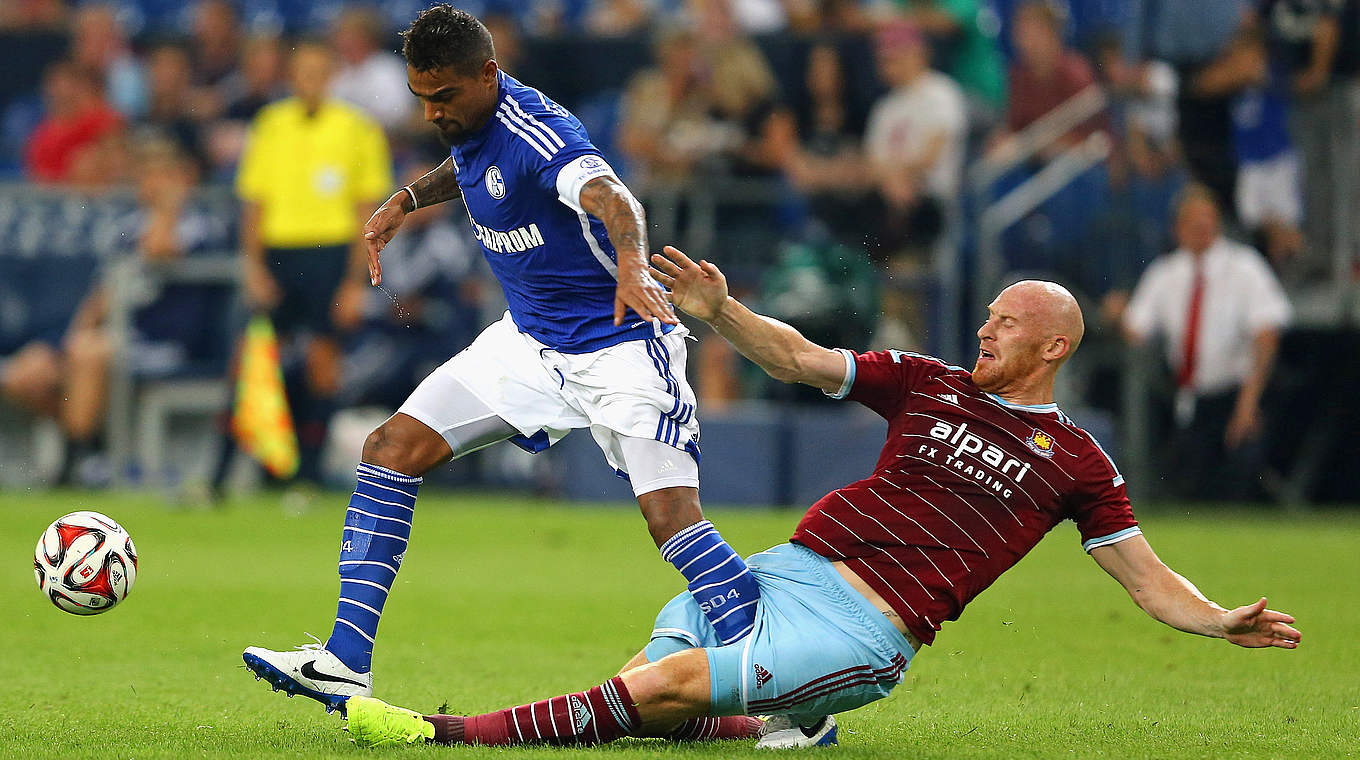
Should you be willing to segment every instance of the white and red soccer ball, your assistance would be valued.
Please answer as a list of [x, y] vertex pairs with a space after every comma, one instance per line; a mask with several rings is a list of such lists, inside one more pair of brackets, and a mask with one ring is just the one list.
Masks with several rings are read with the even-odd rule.
[[91, 511], [78, 511], [60, 517], [49, 526], [39, 540], [35, 552], [35, 575], [41, 591], [60, 610], [79, 615], [95, 615], [106, 611], [125, 598], [135, 581], [137, 566], [137, 554], [130, 536], [118, 523], [105, 515]]

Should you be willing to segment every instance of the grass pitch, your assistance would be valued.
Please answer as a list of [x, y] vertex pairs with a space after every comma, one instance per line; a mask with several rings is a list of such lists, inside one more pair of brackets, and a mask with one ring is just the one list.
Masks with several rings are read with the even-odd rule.
[[[842, 716], [841, 746], [824, 754], [842, 758], [1108, 757], [1113, 758], [1332, 758], [1360, 756], [1360, 593], [1360, 513], [1306, 515], [1143, 509], [1144, 531], [1165, 560], [1217, 601], [1231, 607], [1267, 594], [1273, 607], [1295, 613], [1305, 637], [1301, 649], [1249, 651], [1173, 631], [1145, 617], [1080, 548], [1074, 527], [1063, 524], [923, 651], [891, 698]], [[414, 747], [366, 753], [349, 744], [338, 720], [309, 700], [274, 694], [241, 666], [240, 651], [252, 643], [281, 649], [329, 632], [337, 589], [335, 567], [344, 494], [322, 497], [306, 515], [286, 515], [271, 496], [241, 501], [216, 511], [170, 511], [152, 497], [74, 492], [5, 492], [0, 504], [0, 757], [82, 758], [299, 757], [726, 757], [756, 756], [751, 742], [679, 745], [630, 740], [590, 750]], [[480, 712], [589, 687], [607, 678], [645, 642], [654, 614], [683, 584], [654, 550], [635, 508], [566, 506], [499, 495], [444, 495], [422, 494], [413, 541], [384, 618], [375, 663], [377, 696], [414, 709]], [[138, 578], [129, 600], [105, 615], [85, 619], [59, 612], [38, 593], [29, 567], [34, 544], [49, 520], [80, 507], [107, 512], [130, 530], [142, 555]], [[710, 514], [740, 553], [756, 552], [788, 537], [799, 512], [711, 509]]]

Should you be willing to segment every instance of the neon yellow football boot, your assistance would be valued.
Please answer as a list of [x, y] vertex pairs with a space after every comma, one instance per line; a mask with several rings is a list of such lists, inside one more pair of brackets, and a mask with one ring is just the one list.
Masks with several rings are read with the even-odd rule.
[[345, 705], [348, 732], [352, 741], [357, 745], [364, 748], [403, 744], [417, 744], [433, 739], [435, 734], [434, 725], [424, 720], [419, 713], [391, 705], [375, 698], [363, 696], [353, 696], [348, 699]]

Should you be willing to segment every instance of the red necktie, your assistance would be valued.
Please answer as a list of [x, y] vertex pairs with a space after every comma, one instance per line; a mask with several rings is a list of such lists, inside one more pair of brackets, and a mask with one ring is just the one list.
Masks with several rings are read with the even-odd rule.
[[1198, 335], [1204, 287], [1204, 275], [1201, 257], [1196, 254], [1194, 262], [1194, 276], [1183, 337], [1183, 350], [1182, 361], [1176, 377], [1177, 388], [1187, 388], [1192, 384], [1196, 365]]

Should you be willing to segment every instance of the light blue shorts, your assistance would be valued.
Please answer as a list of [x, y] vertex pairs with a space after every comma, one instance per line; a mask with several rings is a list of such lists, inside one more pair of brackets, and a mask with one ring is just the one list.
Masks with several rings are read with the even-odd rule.
[[676, 596], [660, 611], [645, 654], [652, 663], [674, 652], [703, 647], [708, 655], [711, 685], [711, 715], [777, 714], [811, 718], [850, 710], [887, 696], [900, 681], [915, 652], [904, 638], [861, 594], [855, 591], [826, 559], [799, 544], [783, 544], [746, 559], [761, 591], [752, 634], [727, 646], [720, 646], [717, 635], [689, 592]]

